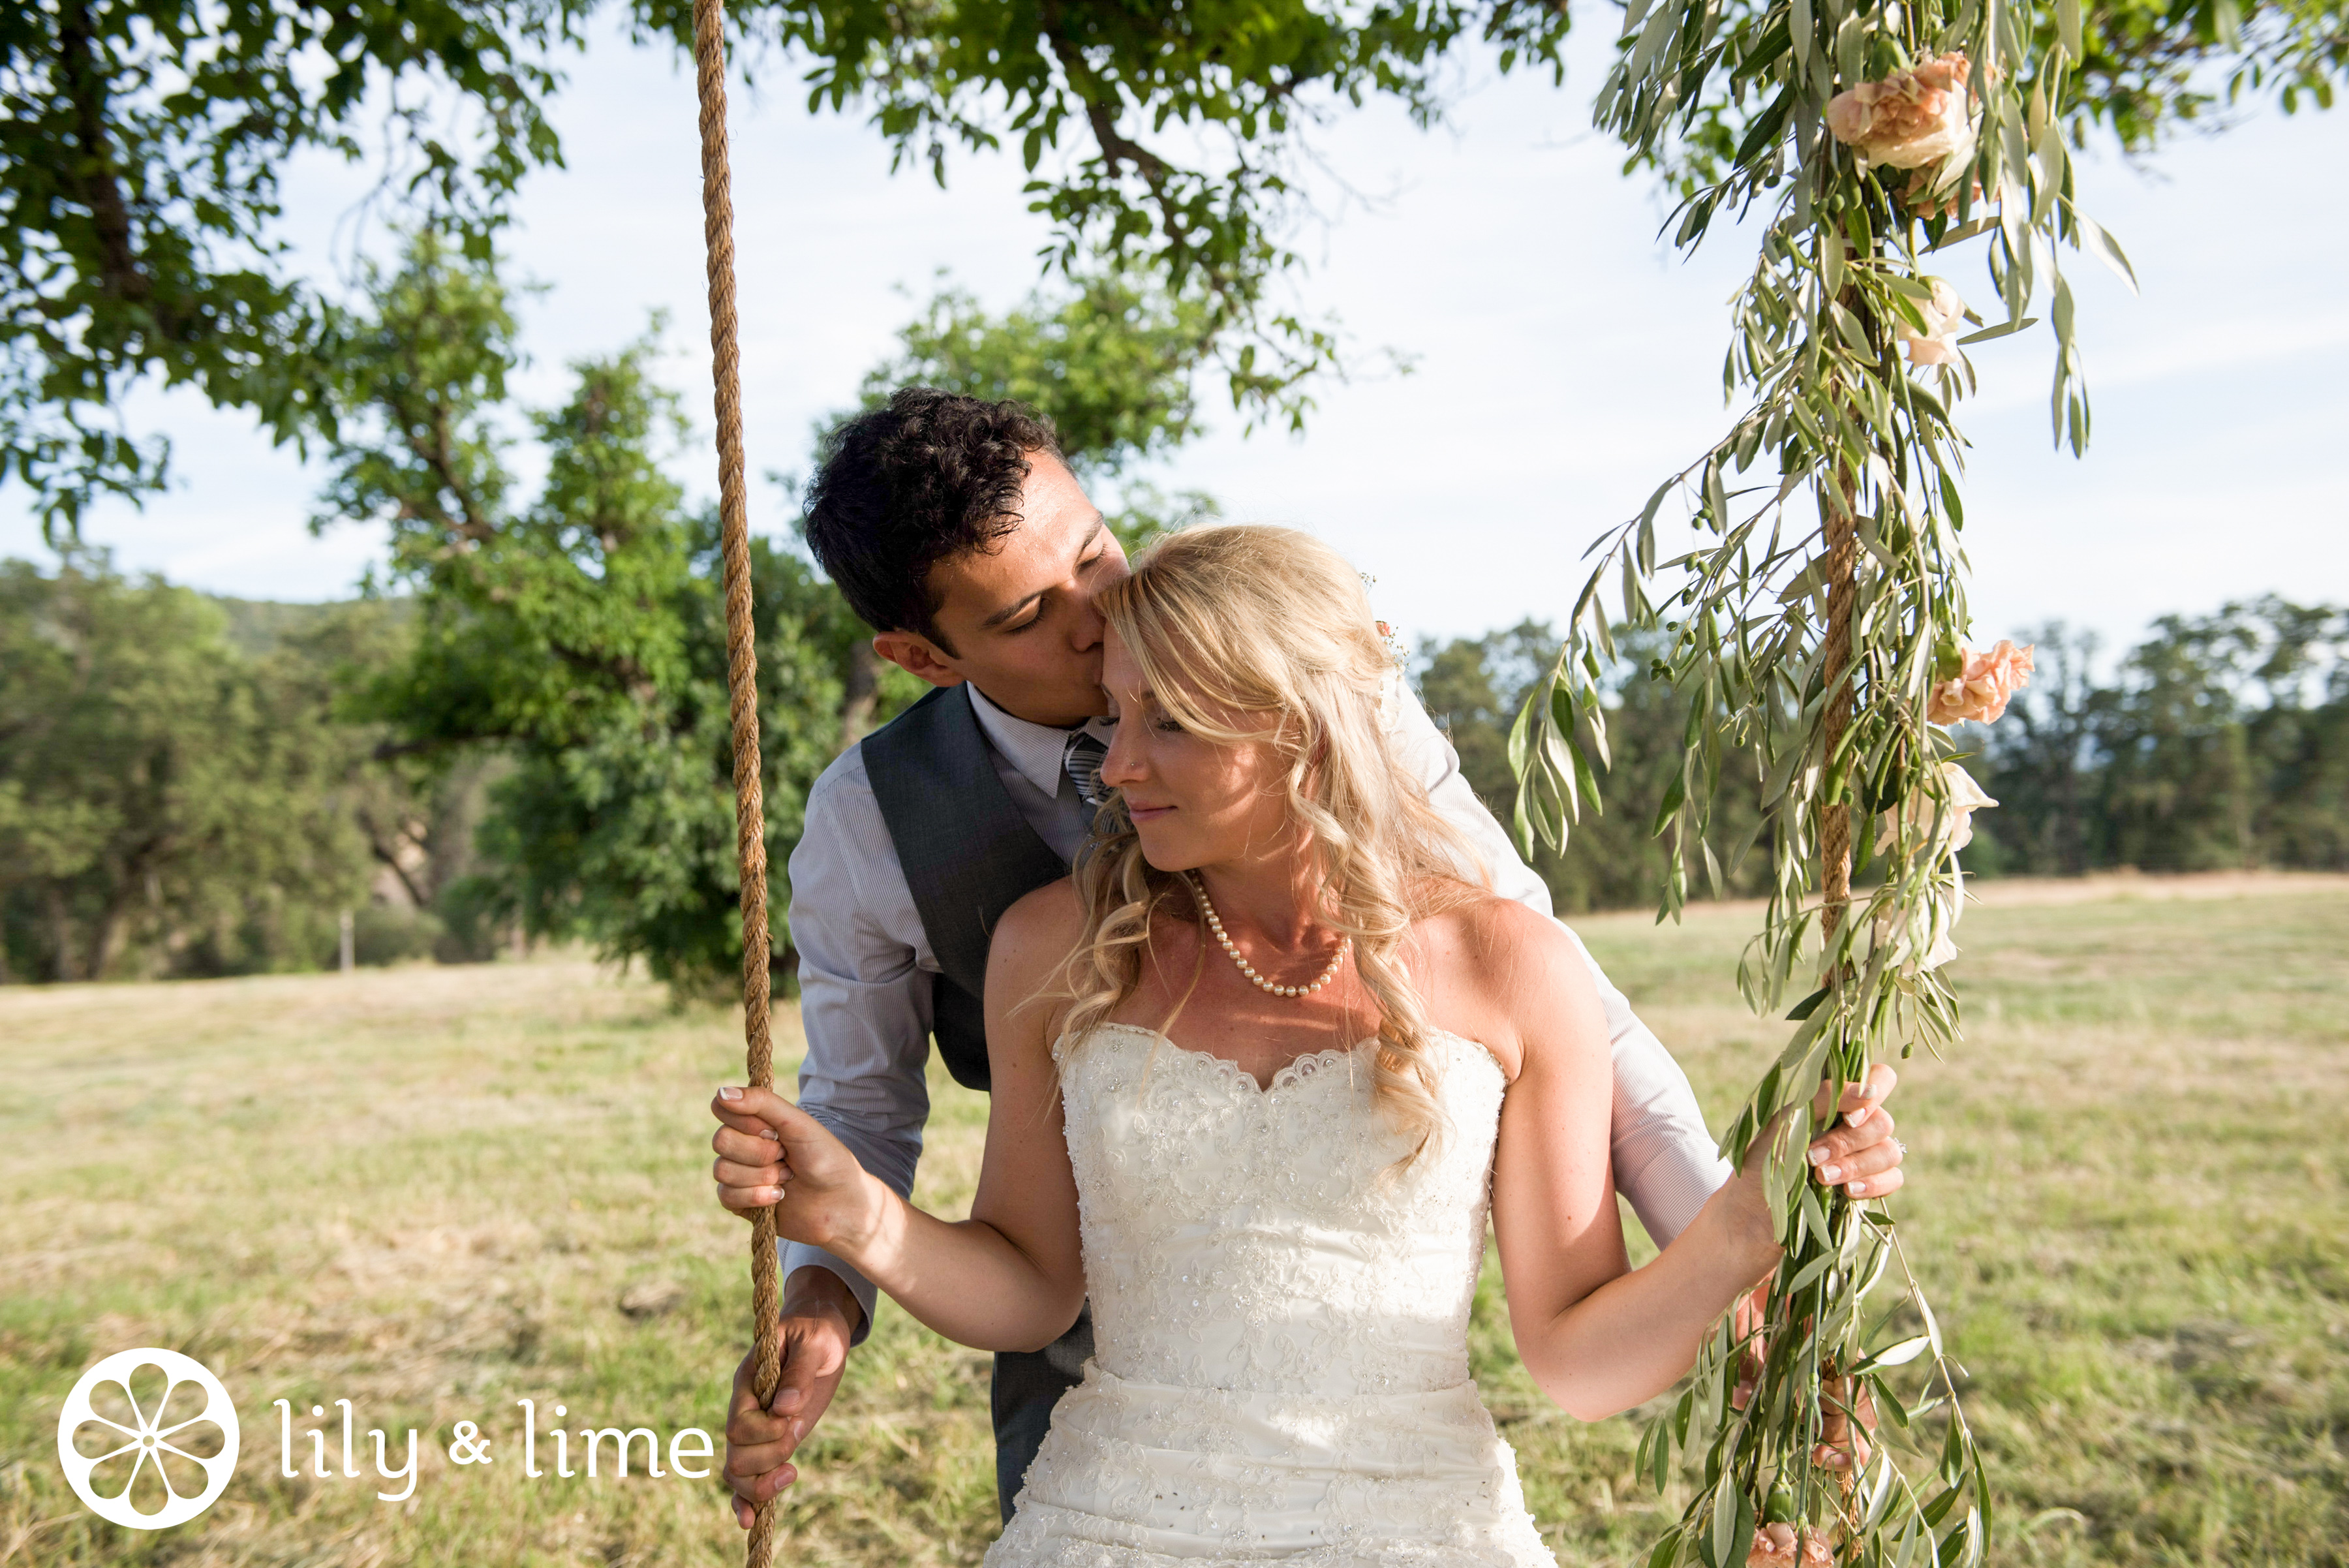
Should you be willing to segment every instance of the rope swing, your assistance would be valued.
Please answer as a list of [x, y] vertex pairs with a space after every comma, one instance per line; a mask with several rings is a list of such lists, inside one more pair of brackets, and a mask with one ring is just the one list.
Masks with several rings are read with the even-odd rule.
[[[763, 1089], [772, 1085], [770, 1022], [770, 939], [756, 657], [741, 435], [730, 179], [728, 151], [723, 0], [694, 0], [693, 17], [717, 445], [742, 939], [742, 983], [748, 1085]], [[755, 1349], [753, 1387], [762, 1408], [773, 1396], [780, 1376], [779, 1314], [775, 1226], [771, 1208], [753, 1213], [750, 1266]], [[747, 1543], [747, 1568], [771, 1568], [774, 1500], [760, 1505]]]

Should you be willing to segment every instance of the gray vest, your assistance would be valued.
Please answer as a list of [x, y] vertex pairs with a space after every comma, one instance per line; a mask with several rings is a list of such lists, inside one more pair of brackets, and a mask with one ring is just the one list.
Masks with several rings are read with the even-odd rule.
[[1003, 785], [965, 685], [935, 690], [861, 743], [867, 775], [940, 971], [934, 981], [934, 1035], [941, 1057], [955, 1082], [984, 1092], [990, 1085], [982, 1000], [991, 932], [1004, 911], [1025, 894], [1068, 875], [1069, 867], [1030, 826]]

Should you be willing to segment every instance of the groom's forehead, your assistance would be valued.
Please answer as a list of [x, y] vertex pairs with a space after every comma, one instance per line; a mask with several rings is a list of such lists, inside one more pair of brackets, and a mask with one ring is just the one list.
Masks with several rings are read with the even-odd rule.
[[1105, 523], [1071, 478], [1059, 484], [1047, 487], [1033, 485], [1022, 496], [1020, 512], [1005, 516], [1003, 530], [982, 546], [938, 560], [931, 568], [930, 586], [942, 607], [981, 621], [1064, 578], [1074, 563], [1097, 542]]

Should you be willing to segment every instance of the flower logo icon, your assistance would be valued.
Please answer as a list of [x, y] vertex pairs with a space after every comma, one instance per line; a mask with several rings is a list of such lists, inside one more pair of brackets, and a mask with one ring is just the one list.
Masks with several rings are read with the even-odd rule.
[[[70, 1391], [59, 1417], [58, 1459], [75, 1493], [91, 1511], [118, 1525], [142, 1530], [163, 1530], [193, 1519], [214, 1502], [234, 1472], [240, 1431], [233, 1402], [216, 1376], [184, 1354], [163, 1348], [139, 1348], [110, 1355], [87, 1370]], [[167, 1502], [152, 1511], [140, 1511], [131, 1495], [151, 1466]], [[166, 1378], [160, 1394], [150, 1393], [147, 1408], [130, 1386], [133, 1376], [149, 1367], [160, 1368]]]

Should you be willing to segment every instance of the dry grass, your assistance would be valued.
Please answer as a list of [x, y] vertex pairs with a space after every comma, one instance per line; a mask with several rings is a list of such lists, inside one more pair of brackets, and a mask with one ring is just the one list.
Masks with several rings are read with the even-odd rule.
[[[568, 1407], [567, 1425], [719, 1428], [723, 1389], [746, 1336], [745, 1230], [707, 1199], [706, 1097], [740, 1070], [732, 1023], [574, 961], [183, 984], [0, 991], [0, 1552], [3, 1563], [710, 1563], [740, 1561], [740, 1539], [711, 1480], [522, 1478], [512, 1452], [522, 1397]], [[1970, 1394], [2005, 1490], [2001, 1562], [2339, 1565], [2349, 1533], [2349, 887], [2266, 880], [2169, 897], [2002, 899], [1967, 917], [1962, 979], [1974, 1023], [1961, 1060], [1911, 1064], [1899, 1100], [1917, 1175], [1901, 1218], [1974, 1383]], [[984, 1358], [941, 1343], [886, 1306], [782, 1516], [781, 1563], [974, 1563], [995, 1521]], [[245, 1436], [237, 1483], [201, 1521], [158, 1535], [119, 1531], [80, 1511], [54, 1462], [55, 1411], [83, 1366], [139, 1344], [180, 1347], [220, 1372], [237, 1397]], [[1510, 1357], [1496, 1279], [1488, 1277], [1477, 1328], [1477, 1370], [1564, 1562], [1630, 1563], [1668, 1505], [1630, 1480], [1632, 1421], [1577, 1426], [1535, 1395]], [[1723, 1116], [1782, 1028], [1738, 1009], [1727, 976], [1751, 917], [1703, 909], [1677, 929], [1608, 916], [1580, 928]], [[376, 1502], [377, 1481], [279, 1478], [275, 1398], [301, 1409], [348, 1397], [363, 1429], [419, 1428], [425, 1474], [407, 1504]], [[947, 1210], [968, 1199], [986, 1107], [939, 1078], [922, 1195]], [[460, 1469], [446, 1455], [456, 1420], [480, 1421], [502, 1462]]]

